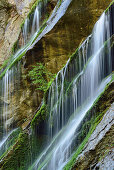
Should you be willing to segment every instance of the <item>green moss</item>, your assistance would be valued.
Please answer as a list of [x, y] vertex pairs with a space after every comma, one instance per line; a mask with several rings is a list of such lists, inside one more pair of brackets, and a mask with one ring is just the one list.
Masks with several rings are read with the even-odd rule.
[[75, 52], [70, 56], [70, 62], [75, 58], [77, 57], [79, 48], [77, 48]]
[[112, 80], [110, 81], [114, 81], [114, 70], [112, 73]]
[[114, 0], [113, 0], [105, 11], [106, 14], [111, 6], [112, 4], [113, 6], [114, 1]]
[[3, 64], [2, 65], [1, 67], [0, 65], [0, 71], [6, 67], [9, 61], [9, 59], [5, 60]]
[[26, 163], [29, 162], [30, 157], [29, 154], [30, 154], [29, 145], [28, 133], [27, 132], [24, 132], [20, 133], [20, 134], [16, 143], [13, 147], [12, 150], [13, 150], [13, 154], [12, 151], [9, 152], [5, 158], [2, 163], [2, 165], [1, 169], [6, 170], [26, 170]]
[[[34, 43], [38, 37], [42, 32], [46, 26], [47, 24], [46, 23], [48, 18], [46, 18], [43, 23], [41, 27], [40, 28], [39, 32], [37, 34], [35, 38], [34, 36], [34, 38], [29, 41], [31, 42], [28, 42], [24, 48], [17, 51], [18, 52], [14, 55], [17, 55], [17, 58], [16, 56], [14, 60], [12, 54], [10, 58], [9, 56], [9, 61], [11, 61], [8, 65], [6, 64], [2, 66], [2, 68], [6, 67], [2, 73], [0, 75], [0, 79], [4, 76], [7, 70], [9, 69], [17, 62], [26, 54], [28, 47]], [[43, 0], [37, 0], [33, 6], [29, 14], [28, 13], [28, 18], [32, 12], [33, 12], [35, 8], [38, 4], [38, 3], [42, 1]], [[17, 44], [17, 40], [14, 44], [13, 49], [12, 47], [12, 52], [14, 52], [16, 48]], [[24, 23], [24, 20], [21, 26], [22, 27]], [[49, 15], [48, 16], [49, 18]]]
[[17, 48], [18, 43], [18, 39], [14, 44], [11, 51], [12, 51], [12, 54], [14, 54]]
[[45, 121], [48, 116], [48, 112], [47, 105], [45, 104], [43, 104], [40, 109], [36, 114], [33, 119], [31, 123], [31, 127], [34, 128], [34, 127], [39, 125], [42, 120]]
[[23, 27], [26, 19], [24, 19], [20, 26], [21, 30]]
[[44, 92], [48, 89], [46, 88], [50, 88], [49, 87], [55, 76], [56, 75], [54, 75], [47, 70], [45, 66], [41, 63], [37, 63], [35, 67], [34, 65], [33, 68], [30, 72], [29, 70], [28, 76], [31, 78], [33, 84], [35, 84], [37, 88], [35, 89], [40, 90]]
[[[87, 143], [89, 138], [95, 129], [98, 124], [101, 120], [100, 121], [98, 116], [95, 120], [95, 122], [89, 121], [90, 124], [91, 122], [91, 127], [88, 133], [85, 138], [76, 151], [72, 158], [64, 168], [64, 170], [71, 170], [75, 164], [76, 160], [76, 159], [81, 152], [84, 148], [86, 144]], [[83, 133], [82, 136], [84, 135]], [[84, 130], [85, 132], [85, 129]]]
[[46, 135], [42, 135], [38, 136], [33, 134], [35, 133], [29, 134], [27, 130], [23, 130], [25, 131], [21, 132], [17, 140], [14, 145], [10, 147], [1, 159], [0, 164], [0, 169], [5, 170], [24, 170], [28, 169], [28, 167], [31, 163], [31, 159], [35, 160], [41, 152], [41, 149], [42, 151], [47, 141], [48, 140]]
[[[5, 145], [5, 147], [3, 150], [1, 147], [1, 152], [3, 153], [0, 158], [0, 160], [4, 157], [15, 143], [18, 137], [20, 132], [21, 132], [21, 129], [19, 128], [15, 130], [10, 134], [10, 135], [6, 141], [4, 145]], [[7, 151], [6, 149], [7, 147]]]
[[[43, 30], [44, 29], [46, 25], [44, 24], [41, 28], [37, 35], [32, 42], [30, 42], [30, 44], [29, 43], [25, 46], [23, 50], [22, 49], [18, 50], [16, 54], [19, 56], [14, 59], [11, 58], [13, 57], [10, 57], [9, 61], [12, 59], [12, 60], [0, 75], [0, 79], [4, 76], [7, 70], [8, 70], [17, 62], [25, 55], [28, 48], [26, 48], [30, 46], [31, 43], [31, 46], [32, 45], [39, 35]], [[44, 27], [43, 28], [43, 26], [44, 26]], [[18, 55], [18, 53], [19, 53], [19, 54]], [[5, 66], [6, 66], [6, 65], [5, 64]]]

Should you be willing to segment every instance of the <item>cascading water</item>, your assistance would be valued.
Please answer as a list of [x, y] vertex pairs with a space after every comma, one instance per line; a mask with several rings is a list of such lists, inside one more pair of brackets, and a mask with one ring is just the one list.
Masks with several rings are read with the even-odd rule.
[[32, 34], [34, 34], [37, 30], [38, 32], [39, 26], [39, 12], [38, 5], [35, 10], [34, 15], [32, 27]]
[[[30, 19], [28, 17], [25, 21], [22, 31], [23, 41], [21, 50], [17, 51], [17, 52], [12, 58], [8, 64], [6, 68], [7, 68], [5, 75], [0, 79], [0, 122], [0, 157], [9, 147], [10, 146], [8, 141], [13, 132], [15, 131], [16, 125], [13, 125], [15, 111], [11, 103], [12, 103], [12, 99], [15, 92], [20, 90], [21, 73], [22, 72], [21, 63], [20, 61], [11, 68], [9, 70], [9, 65], [16, 61], [17, 57], [21, 55], [23, 55], [23, 51], [27, 49], [28, 46], [27, 45], [28, 42], [33, 40], [34, 38], [39, 31], [39, 29], [43, 22], [45, 18], [46, 13], [46, 9], [44, 13], [44, 10], [42, 9], [46, 8], [47, 2], [47, 0], [42, 1], [44, 2], [39, 2], [38, 6], [36, 6], [35, 11], [31, 14]], [[18, 106], [18, 99], [16, 99], [17, 103]], [[31, 21], [32, 23], [32, 29], [31, 26]], [[43, 14], [43, 18], [42, 20], [42, 16]]]
[[[4, 70], [3, 71], [0, 76], [0, 87], [2, 87], [0, 90], [0, 123], [0, 156], [14, 143], [8, 142], [10, 141], [10, 137], [15, 139], [15, 137], [12, 137], [12, 133], [15, 133], [16, 129], [17, 126], [13, 124], [14, 115], [15, 113], [14, 106], [11, 105], [13, 96], [16, 91], [20, 92], [20, 85], [22, 68], [21, 67], [20, 62], [17, 62], [19, 60], [24, 56], [26, 52], [34, 46], [36, 42], [38, 42], [45, 34], [51, 30], [58, 21], [64, 14], [68, 7], [71, 1], [72, 0], [69, 0], [63, 1], [61, 7], [59, 2], [59, 0], [57, 5], [53, 11], [46, 24], [45, 28], [42, 33], [38, 36], [40, 27], [43, 23], [45, 19], [45, 15], [47, 14], [45, 9], [48, 1], [44, 0], [43, 2], [41, 1], [35, 9], [34, 13], [33, 13], [29, 16], [31, 17], [26, 19], [22, 30], [22, 34], [23, 40], [21, 48], [14, 54]], [[19, 101], [16, 98], [17, 106]], [[15, 136], [17, 137], [18, 132]], [[16, 140], [11, 140], [14, 141]]]
[[[32, 37], [32, 35], [33, 37], [35, 33], [38, 32], [40, 27], [42, 23], [40, 23], [41, 19], [41, 14], [40, 13], [42, 9], [42, 3], [41, 5], [39, 4], [36, 8], [33, 15], [32, 16], [32, 22], [31, 24], [31, 19], [27, 18], [25, 21], [22, 32], [23, 36], [23, 45], [25, 46]], [[31, 25], [32, 23], [32, 27], [31, 29]], [[44, 5], [46, 5], [45, 3]]]
[[51, 141], [49, 145], [36, 161], [32, 167], [32, 169], [49, 169], [58, 170], [63, 168], [72, 154], [74, 150], [77, 146], [76, 139], [78, 134], [77, 129], [87, 112], [92, 105], [95, 100], [103, 90], [108, 82], [111, 80], [111, 77], [105, 78], [112, 72], [111, 61], [111, 48], [110, 44], [111, 40], [110, 25], [110, 13], [103, 13], [99, 20], [96, 24], [93, 30], [92, 35], [88, 37], [78, 50], [75, 58], [68, 61], [66, 65], [58, 74], [55, 80], [49, 90], [48, 97], [48, 102], [47, 102], [49, 109], [50, 115], [47, 130], [48, 128], [48, 133], [51, 139]]
[[27, 43], [29, 30], [29, 21], [28, 17], [25, 21], [23, 28], [23, 45], [25, 45]]
[[[0, 104], [1, 102], [0, 117], [0, 135], [0, 157], [6, 149], [8, 149], [9, 146], [6, 141], [14, 130], [14, 128], [12, 124], [14, 118], [13, 115], [13, 106], [11, 105], [12, 99], [14, 88], [16, 89], [14, 90], [18, 90], [20, 86], [19, 81], [20, 83], [20, 64], [18, 63], [19, 64], [13, 67], [8, 71], [6, 73], [2, 80], [0, 80], [0, 84], [2, 88], [1, 89], [0, 93], [1, 99]], [[19, 83], [16, 83], [17, 82]]]
[[[42, 15], [40, 11], [40, 10], [45, 7], [41, 5], [42, 3], [43, 2], [39, 2], [38, 6], [40, 6], [35, 9], [35, 13], [33, 17], [33, 15], [31, 15], [31, 19], [25, 22], [25, 26], [24, 24], [22, 34], [23, 36], [23, 42], [22, 46], [18, 47], [21, 49], [16, 49], [17, 51], [12, 57], [6, 68], [0, 76], [0, 78], [4, 75], [6, 71], [12, 67], [12, 65], [13, 65], [25, 55], [28, 50], [32, 49], [37, 42], [46, 34], [52, 29], [59, 20], [65, 13], [71, 1], [72, 0], [65, 0], [61, 2], [61, 0], [59, 0], [48, 20], [45, 22], [44, 23], [45, 18], [42, 19], [42, 23], [40, 20], [42, 18], [41, 15]], [[32, 20], [32, 24], [34, 23], [34, 27], [35, 26], [34, 29], [33, 26], [31, 31], [31, 22], [28, 22]], [[39, 18], [39, 21], [35, 21], [33, 22], [33, 18]], [[38, 26], [38, 22], [41, 27], [40, 29], [39, 27], [37, 31], [35, 28], [36, 27]], [[36, 31], [34, 34], [32, 34], [32, 30], [33, 30]], [[43, 3], [45, 6], [45, 4], [47, 1], [47, 0]], [[38, 11], [39, 8], [39, 13]], [[44, 11], [46, 12], [45, 9]], [[41, 8], [39, 7], [43, 7]]]

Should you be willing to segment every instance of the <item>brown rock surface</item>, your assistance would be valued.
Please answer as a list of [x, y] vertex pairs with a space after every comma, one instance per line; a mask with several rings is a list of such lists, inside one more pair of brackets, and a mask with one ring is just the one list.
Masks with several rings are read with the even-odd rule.
[[2, 64], [4, 60], [8, 58], [11, 54], [11, 50], [14, 44], [18, 38], [21, 30], [20, 26], [24, 19], [25, 19], [33, 4], [36, 0], [30, 0], [32, 1], [26, 0], [19, 0], [13, 1], [15, 0], [10, 0], [4, 1], [6, 0], [1, 0], [0, 3], [0, 65]]
[[[66, 62], [79, 45], [92, 31], [94, 25], [103, 12], [108, 6], [110, 4], [111, 0], [107, 1], [108, 0], [101, 0], [100, 2], [97, 0], [73, 0], [70, 5], [64, 16], [63, 16], [51, 31], [47, 34], [35, 45], [33, 59], [31, 63], [34, 62], [34, 58], [35, 58], [35, 62], [40, 60], [44, 63], [51, 72], [56, 73], [66, 64]], [[31, 55], [30, 51], [26, 56], [30, 56]]]

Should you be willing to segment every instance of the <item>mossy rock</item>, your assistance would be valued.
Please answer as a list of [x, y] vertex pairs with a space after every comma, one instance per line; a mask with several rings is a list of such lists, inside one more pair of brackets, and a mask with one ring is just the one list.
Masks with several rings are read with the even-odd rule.
[[28, 162], [30, 161], [29, 158], [30, 160], [29, 156], [30, 152], [29, 143], [29, 136], [27, 131], [24, 132], [20, 133], [20, 134], [16, 143], [7, 155], [1, 162], [0, 166], [1, 170], [21, 170], [21, 169], [25, 170], [26, 168], [27, 161]]
[[36, 114], [33, 119], [31, 123], [31, 126], [34, 130], [35, 126], [39, 126], [42, 121], [45, 121], [48, 116], [48, 112], [47, 105], [45, 104], [43, 104], [40, 109]]

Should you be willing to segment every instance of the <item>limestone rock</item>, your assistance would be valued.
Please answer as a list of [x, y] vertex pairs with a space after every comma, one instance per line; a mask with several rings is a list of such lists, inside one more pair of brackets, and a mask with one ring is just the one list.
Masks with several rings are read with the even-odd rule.
[[97, 164], [93, 170], [99, 169], [100, 170], [113, 170], [114, 166], [114, 149], [110, 150], [102, 160]]
[[108, 170], [112, 170], [112, 167], [114, 167], [114, 151], [112, 145], [113, 147], [114, 141], [113, 143], [114, 135], [114, 102], [104, 116], [102, 120], [98, 125], [89, 139], [83, 151], [78, 157], [76, 160], [75, 166], [71, 169], [75, 169], [77, 170], [82, 169], [80, 170], [90, 169], [94, 169], [94, 170], [98, 169], [103, 170], [107, 169]]
[[6, 0], [1, 0], [0, 3], [0, 66], [4, 61], [4, 60], [8, 58], [11, 54], [11, 50], [13, 46], [13, 45], [17, 40], [19, 36], [21, 29], [20, 25], [21, 25], [23, 21], [26, 17], [32, 6], [36, 0], [19, 0], [13, 1], [15, 0], [10, 0], [4, 1]]

